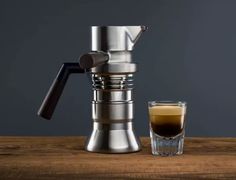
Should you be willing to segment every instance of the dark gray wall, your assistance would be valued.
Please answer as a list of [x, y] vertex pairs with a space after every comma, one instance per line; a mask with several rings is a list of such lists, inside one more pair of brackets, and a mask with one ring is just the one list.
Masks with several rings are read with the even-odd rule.
[[90, 111], [91, 91], [89, 82], [85, 75], [75, 75], [71, 77], [56, 110], [52, 121], [43, 120], [36, 116], [37, 110], [62, 62], [69, 61], [75, 61], [81, 54], [89, 51], [90, 39], [90, 25], [149, 25], [149, 30], [143, 34], [134, 51], [134, 60], [139, 64], [139, 71], [136, 75], [135, 98], [136, 103], [135, 124], [136, 131], [140, 135], [148, 135], [147, 101], [156, 99], [163, 100], [184, 100], [188, 102], [187, 131], [187, 136], [236, 136], [236, 44], [236, 1], [222, 0], [185, 0], [172, 1], [166, 0], [161, 1], [155, 0], [138, 1], [133, 0], [111, 1], [107, 0], [45, 1], [14, 1], [0, 0], [0, 123], [0, 135], [88, 135], [91, 129]]

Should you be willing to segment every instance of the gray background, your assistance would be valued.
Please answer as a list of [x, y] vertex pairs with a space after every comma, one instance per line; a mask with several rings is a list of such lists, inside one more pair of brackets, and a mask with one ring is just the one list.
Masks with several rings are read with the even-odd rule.
[[187, 131], [187, 136], [236, 136], [236, 53], [236, 1], [222, 0], [212, 0], [160, 1], [156, 0], [136, 1], [132, 0], [112, 1], [105, 0], [55, 1], [13, 1], [0, 1], [0, 120], [0, 135], [89, 135], [91, 128], [90, 111], [91, 89], [86, 75], [74, 75], [70, 78], [53, 117], [52, 121], [43, 120], [36, 115], [37, 110], [44, 97], [62, 62], [68, 62], [75, 61], [81, 54], [90, 51], [90, 25], [149, 25], [149, 30], [143, 34], [134, 50], [134, 60], [139, 64], [139, 70], [135, 78], [135, 99], [136, 103], [135, 124], [136, 131], [140, 135], [148, 135], [147, 101], [156, 99], [163, 100], [184, 100], [188, 102]]

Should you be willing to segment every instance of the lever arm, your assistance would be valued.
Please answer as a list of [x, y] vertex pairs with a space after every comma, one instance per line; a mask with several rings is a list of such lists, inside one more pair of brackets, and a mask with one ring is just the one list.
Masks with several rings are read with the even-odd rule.
[[62, 93], [68, 78], [71, 73], [84, 73], [86, 69], [82, 69], [79, 64], [80, 63], [64, 63], [61, 67], [49, 90], [41, 105], [41, 106], [38, 111], [38, 115], [46, 119], [50, 120], [54, 111], [58, 101]]

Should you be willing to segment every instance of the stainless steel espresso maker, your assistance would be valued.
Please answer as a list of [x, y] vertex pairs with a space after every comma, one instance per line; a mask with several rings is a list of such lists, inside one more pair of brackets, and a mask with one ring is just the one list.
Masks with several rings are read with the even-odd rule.
[[133, 75], [137, 69], [137, 65], [132, 62], [132, 51], [141, 34], [146, 30], [146, 26], [91, 26], [91, 52], [83, 55], [79, 58], [79, 62], [71, 63], [64, 63], [60, 69], [47, 94], [38, 112], [38, 115], [46, 119], [50, 119], [62, 92], [68, 78], [71, 73], [87, 73], [91, 74], [93, 92], [92, 111], [93, 129], [91, 135], [88, 139], [85, 148], [88, 151], [106, 153], [125, 153], [139, 151], [141, 148], [140, 141], [136, 136], [133, 129], [133, 124], [134, 112], [133, 108], [134, 104], [132, 95], [133, 85]]

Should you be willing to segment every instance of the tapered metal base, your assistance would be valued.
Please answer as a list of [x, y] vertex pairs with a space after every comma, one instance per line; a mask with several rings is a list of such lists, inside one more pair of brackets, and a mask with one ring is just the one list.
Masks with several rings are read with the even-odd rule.
[[91, 152], [106, 153], [128, 153], [135, 152], [141, 150], [141, 145], [139, 139], [135, 136], [132, 125], [132, 122], [121, 123], [105, 124], [94, 122], [93, 126], [93, 130], [91, 135], [88, 139], [86, 144], [85, 147], [86, 150]]

